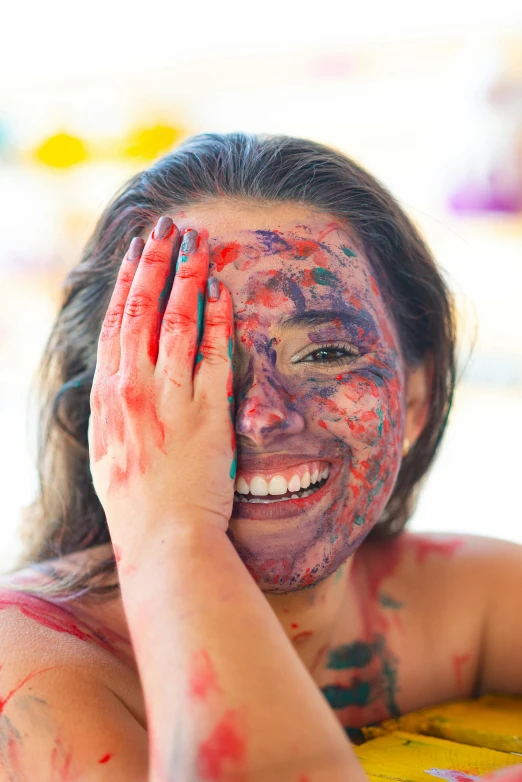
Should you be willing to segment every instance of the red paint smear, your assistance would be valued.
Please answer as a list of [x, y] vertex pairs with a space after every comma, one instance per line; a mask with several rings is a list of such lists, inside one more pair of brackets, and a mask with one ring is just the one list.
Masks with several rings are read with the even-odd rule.
[[346, 232], [346, 226], [344, 226], [338, 222], [332, 222], [327, 224], [319, 234], [318, 239], [321, 243], [326, 236], [330, 233], [334, 231], [341, 231]]
[[455, 675], [455, 679], [458, 686], [461, 686], [462, 682], [462, 665], [471, 660], [471, 653], [467, 653], [462, 655], [453, 655], [452, 661]]
[[108, 753], [100, 759], [98, 761], [99, 764], [103, 764], [107, 762], [114, 757], [114, 753]]
[[[225, 778], [223, 765], [227, 760], [232, 762], [234, 766], [243, 761], [246, 753], [246, 741], [240, 734], [236, 725], [236, 716], [233, 711], [229, 711], [216, 726], [207, 740], [200, 743], [197, 755], [197, 769], [201, 779], [219, 782]], [[233, 768], [236, 773], [239, 769]]]
[[299, 278], [299, 282], [302, 287], [312, 287], [317, 285], [317, 281], [314, 277], [311, 269], [304, 269], [301, 274]]
[[260, 275], [256, 277], [254, 289], [251, 292], [250, 296], [245, 302], [246, 306], [255, 305], [261, 305], [273, 309], [280, 307], [287, 303], [289, 299], [279, 288], [283, 276], [281, 272], [274, 270], [270, 270], [264, 274], [265, 280], [259, 279]]
[[[79, 626], [84, 624], [64, 608], [56, 606], [37, 596], [5, 590], [0, 590], [0, 610], [12, 607], [19, 608], [25, 616], [52, 630], [69, 634], [83, 641], [90, 641], [112, 651], [111, 645], [97, 633], [89, 629], [85, 631]], [[117, 633], [113, 635], [115, 639], [120, 638]]]
[[366, 577], [370, 598], [375, 601], [381, 588], [382, 582], [393, 575], [401, 560], [404, 553], [404, 549], [399, 540], [391, 540], [383, 544], [376, 543], [373, 548], [368, 547], [365, 556], [355, 557], [352, 569], [354, 577], [362, 575]]
[[369, 279], [371, 280], [371, 284], [372, 290], [376, 296], [380, 297], [380, 292], [378, 286], [377, 286], [374, 278], [372, 277]]
[[464, 541], [460, 539], [442, 542], [433, 540], [426, 537], [416, 537], [410, 539], [410, 543], [416, 550], [416, 561], [421, 564], [429, 554], [439, 554], [445, 556], [452, 556], [455, 551], [462, 546]]
[[296, 629], [300, 626], [296, 623], [292, 623], [291, 626], [292, 629]]
[[306, 775], [301, 775], [299, 778], [298, 782], [311, 782], [310, 777]]
[[8, 694], [5, 698], [0, 698], [0, 714], [2, 714], [5, 706], [10, 699], [24, 684], [35, 676], [50, 670], [57, 669], [63, 666], [52, 666], [33, 672], [29, 674], [12, 690]]
[[216, 671], [208, 653], [206, 650], [202, 650], [194, 654], [190, 664], [189, 675], [189, 693], [192, 697], [204, 699], [211, 693], [221, 693], [221, 689], [218, 683]]
[[[61, 740], [59, 738], [55, 740], [55, 745], [51, 753], [51, 768], [52, 774], [50, 782], [73, 782], [79, 778], [77, 774], [71, 775], [72, 750], [65, 750]], [[55, 776], [56, 772], [59, 776]]]
[[236, 261], [241, 250], [241, 245], [238, 243], [232, 243], [225, 245], [220, 245], [212, 250], [211, 260], [215, 265], [218, 272], [222, 271], [227, 265]]
[[481, 777], [481, 782], [522, 782], [522, 764], [518, 764], [511, 767], [498, 770]]
[[326, 430], [327, 430], [327, 426], [325, 422], [323, 420], [319, 420], [317, 424]]
[[292, 638], [292, 642], [300, 641], [310, 637], [313, 635], [313, 631], [303, 631]]
[[[252, 335], [257, 333], [260, 328], [259, 314], [253, 313], [241, 320], [238, 329], [239, 336], [242, 343], [250, 350], [253, 346]], [[235, 314], [239, 314], [239, 312]]]

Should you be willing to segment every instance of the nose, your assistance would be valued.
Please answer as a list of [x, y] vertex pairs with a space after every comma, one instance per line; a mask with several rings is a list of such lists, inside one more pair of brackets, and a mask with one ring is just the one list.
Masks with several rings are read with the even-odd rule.
[[247, 390], [239, 388], [236, 397], [238, 402], [235, 427], [238, 445], [245, 447], [265, 448], [278, 440], [282, 436], [286, 437], [302, 432], [305, 424], [304, 419], [292, 404], [292, 396], [271, 377], [263, 375], [253, 378]]

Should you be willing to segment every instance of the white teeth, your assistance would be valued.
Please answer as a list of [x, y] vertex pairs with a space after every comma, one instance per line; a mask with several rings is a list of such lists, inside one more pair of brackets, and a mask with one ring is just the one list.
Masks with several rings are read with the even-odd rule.
[[268, 493], [268, 485], [265, 479], [261, 476], [254, 476], [250, 484], [250, 493], [255, 496], [266, 496]]
[[249, 487], [247, 482], [241, 477], [240, 477], [236, 480], [235, 489], [239, 494], [248, 494], [249, 492]]
[[294, 474], [288, 483], [288, 491], [295, 492], [300, 490], [301, 486], [300, 478], [298, 474]]
[[284, 475], [276, 475], [271, 478], [269, 484], [263, 476], [257, 475], [253, 477], [250, 484], [241, 476], [236, 479], [235, 490], [239, 495], [251, 494], [257, 497], [264, 497], [268, 495], [276, 496], [285, 494], [287, 491], [292, 493], [292, 498], [296, 498], [296, 493], [302, 489], [306, 489], [311, 485], [324, 480], [329, 477], [329, 467], [327, 464], [322, 471], [315, 467], [312, 473], [307, 469], [301, 478], [298, 473], [293, 474], [288, 483]]
[[281, 495], [286, 493], [287, 489], [287, 482], [284, 476], [278, 475], [272, 477], [269, 483], [268, 488], [268, 493], [271, 495]]

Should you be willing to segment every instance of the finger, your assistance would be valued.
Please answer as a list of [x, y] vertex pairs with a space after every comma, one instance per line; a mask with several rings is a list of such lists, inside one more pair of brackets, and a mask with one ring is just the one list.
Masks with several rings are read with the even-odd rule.
[[177, 256], [180, 240], [179, 231], [169, 216], [162, 216], [151, 234], [145, 246], [126, 301], [121, 328], [121, 368], [126, 368], [146, 370], [155, 366], [158, 352], [158, 343], [161, 319], [168, 287], [173, 273], [174, 260]]
[[230, 478], [234, 479], [236, 474], [235, 406], [233, 391], [233, 312], [232, 301], [229, 290], [215, 278], [211, 278], [208, 283], [208, 292], [203, 329], [194, 376], [194, 399], [200, 399], [206, 407], [216, 408], [226, 414], [227, 410], [230, 418], [230, 431], [231, 457]]
[[118, 272], [117, 278], [108, 309], [103, 322], [98, 344], [97, 359], [93, 384], [100, 376], [107, 377], [116, 373], [119, 369], [121, 356], [120, 343], [121, 326], [125, 305], [139, 262], [145, 243], [141, 237], [133, 237], [128, 250]]
[[[232, 366], [233, 344], [233, 312], [231, 296], [227, 288], [214, 277], [209, 282], [209, 293], [206, 304], [202, 338], [199, 347], [194, 374], [194, 398], [204, 398], [208, 404], [217, 406], [223, 409], [228, 405], [233, 405], [233, 370]], [[213, 286], [218, 293], [218, 298], [212, 295]]]
[[184, 235], [171, 293], [163, 315], [160, 335], [158, 359], [156, 366], [156, 374], [165, 376], [175, 388], [183, 389], [192, 397], [192, 382], [194, 366], [199, 340], [202, 332], [205, 303], [205, 293], [209, 264], [209, 247], [207, 241], [195, 231], [189, 230]]

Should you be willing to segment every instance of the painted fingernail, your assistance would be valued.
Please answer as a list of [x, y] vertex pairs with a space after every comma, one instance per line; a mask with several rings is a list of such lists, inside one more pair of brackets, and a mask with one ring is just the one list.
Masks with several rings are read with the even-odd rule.
[[173, 226], [173, 221], [170, 217], [166, 216], [160, 217], [156, 226], [153, 232], [153, 238], [162, 240], [168, 237], [172, 230]]
[[220, 294], [220, 284], [218, 279], [214, 277], [210, 277], [207, 282], [208, 298], [209, 301], [214, 302], [218, 301]]
[[198, 235], [197, 231], [193, 230], [188, 230], [184, 235], [181, 246], [180, 250], [182, 254], [188, 254], [193, 252], [196, 248]]
[[127, 260], [132, 261], [138, 260], [142, 253], [145, 245], [145, 241], [140, 237], [134, 237], [129, 245], [129, 249], [127, 253]]

